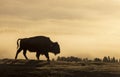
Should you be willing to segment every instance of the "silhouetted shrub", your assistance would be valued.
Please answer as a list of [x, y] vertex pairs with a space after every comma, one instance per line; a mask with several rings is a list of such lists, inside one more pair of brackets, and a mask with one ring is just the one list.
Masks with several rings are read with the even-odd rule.
[[111, 57], [111, 61], [112, 63], [116, 62], [115, 57], [113, 57], [112, 59]]
[[57, 61], [61, 61], [74, 62], [78, 62], [82, 61], [82, 59], [77, 57], [72, 56], [68, 57], [62, 57], [58, 56]]
[[96, 58], [95, 57], [94, 62], [100, 62], [103, 61], [99, 58]]
[[103, 58], [103, 62], [109, 62], [108, 58], [106, 56]]
[[62, 57], [58, 56], [57, 59], [57, 61], [61, 61], [74, 62], [110, 62], [115, 63], [116, 62], [120, 62], [120, 58], [119, 61], [117, 61], [119, 60], [114, 58], [116, 57], [110, 58], [110, 56], [106, 57], [105, 55], [103, 58], [104, 59], [96, 58], [92, 59], [94, 60], [90, 60], [87, 58], [82, 58], [84, 59], [72, 56], [66, 57]]

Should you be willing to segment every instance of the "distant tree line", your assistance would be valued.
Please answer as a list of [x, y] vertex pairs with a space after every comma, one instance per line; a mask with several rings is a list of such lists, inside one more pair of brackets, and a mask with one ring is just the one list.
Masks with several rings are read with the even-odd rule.
[[114, 57], [111, 58], [110, 56], [106, 57], [108, 56], [104, 56], [101, 60], [101, 58], [95, 58], [92, 60], [91, 60], [87, 58], [81, 58], [72, 56], [68, 57], [62, 57], [58, 56], [57, 59], [57, 61], [61, 61], [74, 62], [103, 62], [116, 63], [120, 62], [120, 58], [119, 60]]

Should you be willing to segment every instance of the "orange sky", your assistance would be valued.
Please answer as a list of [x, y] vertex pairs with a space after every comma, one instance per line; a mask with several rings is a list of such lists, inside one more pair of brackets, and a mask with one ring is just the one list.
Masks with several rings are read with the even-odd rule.
[[[39, 35], [43, 35], [48, 36], [54, 41], [58, 41], [60, 44], [61, 48], [61, 52], [60, 56], [69, 56], [74, 55], [72, 56], [87, 57], [91, 58], [95, 57], [112, 56], [110, 57], [116, 56], [114, 57], [120, 58], [120, 21], [120, 1], [118, 0], [0, 0], [0, 52], [0, 58], [14, 58], [16, 51], [16, 42], [17, 38], [25, 37], [29, 37]], [[29, 58], [35, 58], [35, 54], [33, 53], [28, 53]], [[23, 58], [22, 53], [21, 53], [19, 57], [19, 58]], [[54, 57], [52, 54], [50, 56]]]

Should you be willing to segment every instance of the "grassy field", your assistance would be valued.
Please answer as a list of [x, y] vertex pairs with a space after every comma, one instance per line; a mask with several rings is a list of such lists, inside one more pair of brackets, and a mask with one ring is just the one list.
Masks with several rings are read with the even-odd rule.
[[89, 63], [79, 62], [65, 62], [51, 61], [50, 64], [45, 61], [29, 60], [24, 60], [20, 59], [22, 60], [5, 59], [1, 59], [0, 62], [0, 77], [120, 77], [120, 64], [118, 63], [97, 63], [93, 62]]

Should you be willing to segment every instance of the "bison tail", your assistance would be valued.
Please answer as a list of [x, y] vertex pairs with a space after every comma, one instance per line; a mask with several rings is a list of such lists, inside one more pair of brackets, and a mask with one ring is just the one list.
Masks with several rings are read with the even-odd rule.
[[17, 42], [17, 50], [19, 46], [19, 40], [20, 40], [22, 39], [18, 39]]

